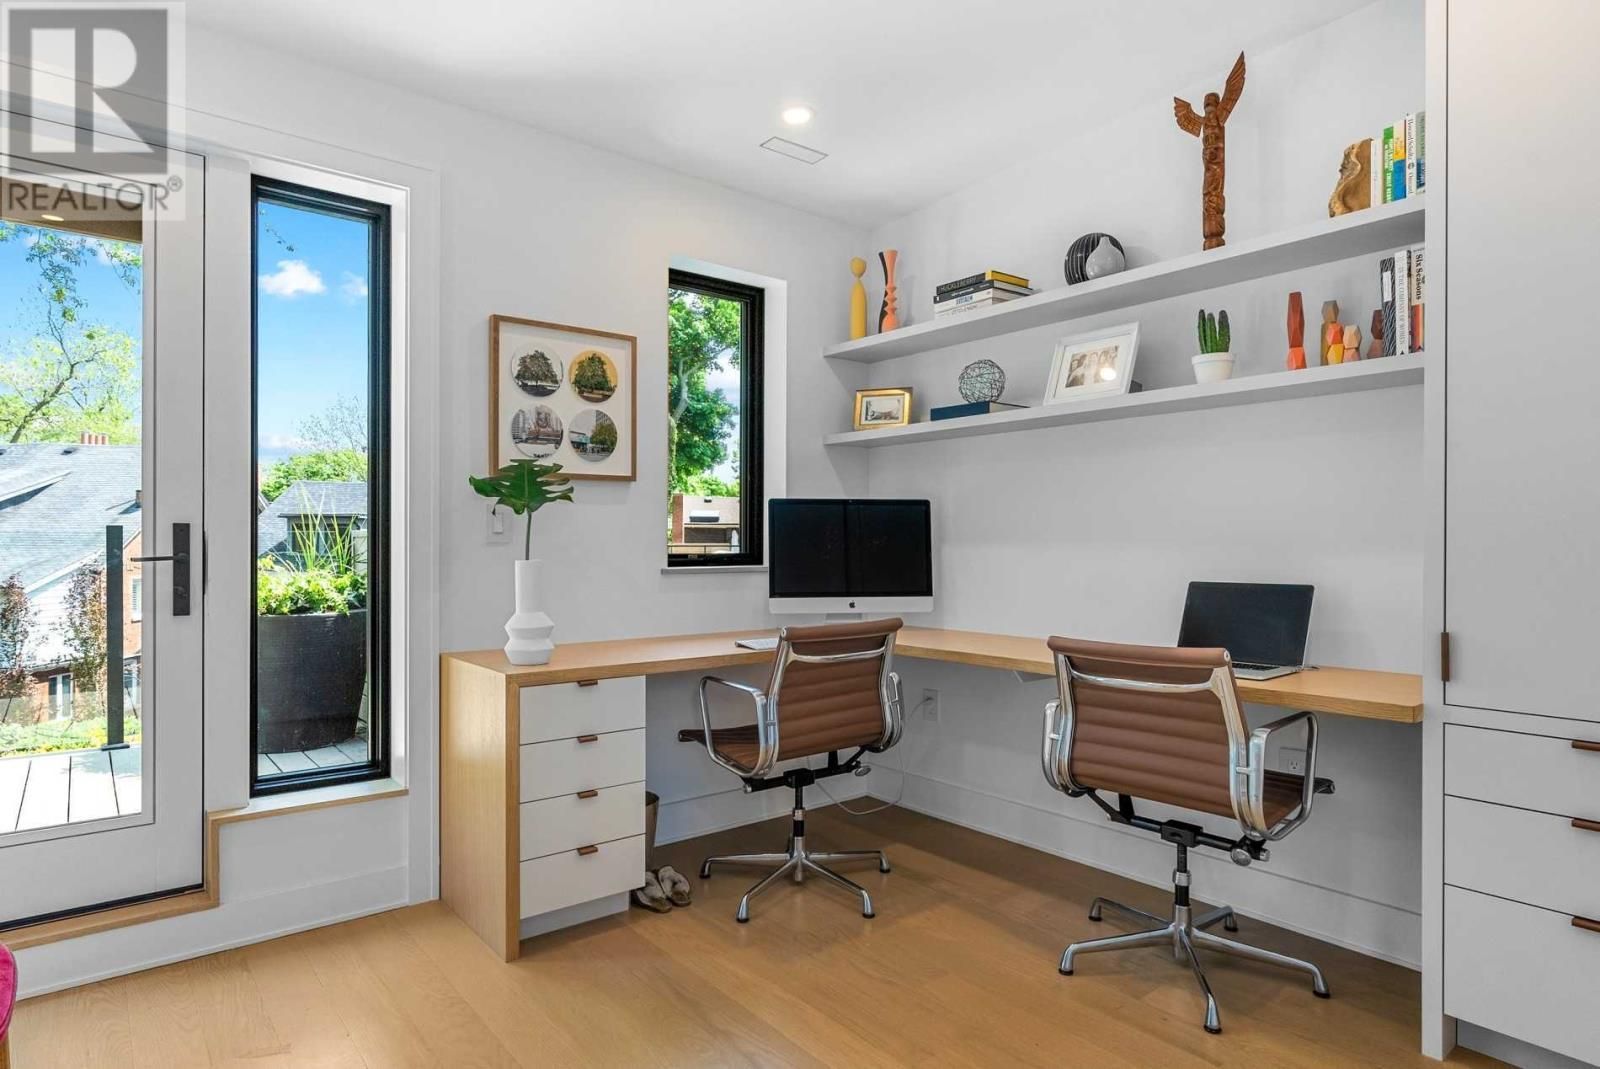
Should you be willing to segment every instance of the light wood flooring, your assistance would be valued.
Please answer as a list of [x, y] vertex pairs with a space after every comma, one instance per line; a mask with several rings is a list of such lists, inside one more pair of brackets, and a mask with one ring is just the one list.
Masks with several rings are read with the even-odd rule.
[[[812, 849], [883, 846], [895, 868], [885, 877], [869, 865], [855, 877], [875, 895], [878, 917], [863, 920], [851, 898], [822, 883], [782, 886], [756, 900], [751, 924], [733, 922], [736, 899], [757, 876], [725, 869], [706, 882], [695, 878], [702, 853], [781, 848], [786, 826], [778, 820], [663, 848], [655, 860], [684, 870], [695, 885], [695, 905], [669, 914], [629, 913], [530, 941], [516, 964], [501, 963], [440, 903], [400, 910], [24, 1002], [13, 1023], [13, 1064], [22, 1069], [94, 1066], [408, 1067], [413, 1066], [895, 1066], [1206, 1067], [1436, 1066], [1417, 1053], [1419, 975], [1242, 917], [1240, 938], [1319, 962], [1334, 996], [1316, 1000], [1300, 975], [1206, 954], [1225, 1030], [1213, 1037], [1201, 1029], [1202, 1004], [1189, 970], [1158, 949], [1084, 957], [1073, 978], [1056, 974], [1064, 943], [1130, 928], [1110, 915], [1098, 926], [1084, 917], [1089, 900], [1101, 893], [1160, 914], [1167, 909], [1162, 891], [899, 809], [857, 820], [823, 808], [810, 814]], [[1458, 1051], [1451, 1065], [1498, 1065], [1489, 1059]]]

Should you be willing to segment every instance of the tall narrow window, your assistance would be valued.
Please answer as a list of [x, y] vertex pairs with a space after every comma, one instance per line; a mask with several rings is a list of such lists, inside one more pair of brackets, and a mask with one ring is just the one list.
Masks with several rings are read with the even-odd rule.
[[668, 564], [675, 567], [757, 565], [763, 562], [763, 453], [762, 386], [763, 290], [677, 270], [668, 274], [669, 355], [668, 384], [669, 459]]
[[254, 182], [254, 274], [255, 614], [253, 620], [252, 785], [256, 794], [388, 775], [388, 433], [389, 374], [388, 207], [310, 188], [258, 178]]

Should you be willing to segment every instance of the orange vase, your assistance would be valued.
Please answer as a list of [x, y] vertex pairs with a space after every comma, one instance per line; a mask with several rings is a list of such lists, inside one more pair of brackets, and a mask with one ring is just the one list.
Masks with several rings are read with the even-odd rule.
[[879, 322], [879, 333], [897, 329], [899, 325], [897, 303], [897, 284], [895, 279], [898, 251], [893, 249], [880, 252], [879, 256], [885, 279], [885, 287]]

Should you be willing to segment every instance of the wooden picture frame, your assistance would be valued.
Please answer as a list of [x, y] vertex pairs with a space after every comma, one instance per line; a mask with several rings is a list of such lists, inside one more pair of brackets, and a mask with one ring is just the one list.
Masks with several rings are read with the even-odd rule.
[[[913, 390], [908, 387], [861, 389], [855, 391], [853, 425], [855, 430], [876, 430], [892, 427], [908, 426], [911, 421], [913, 398]], [[898, 414], [889, 418], [882, 418], [870, 410], [874, 407], [869, 403], [875, 400], [898, 401]]]
[[[521, 457], [562, 463], [565, 475], [573, 479], [633, 481], [637, 472], [637, 336], [499, 314], [490, 316], [488, 461], [492, 472]], [[595, 439], [610, 439], [610, 449], [595, 444]]]
[[1103, 328], [1096, 331], [1062, 338], [1057, 343], [1043, 400], [1044, 405], [1071, 403], [1090, 398], [1129, 392], [1138, 349], [1139, 323], [1132, 323]]

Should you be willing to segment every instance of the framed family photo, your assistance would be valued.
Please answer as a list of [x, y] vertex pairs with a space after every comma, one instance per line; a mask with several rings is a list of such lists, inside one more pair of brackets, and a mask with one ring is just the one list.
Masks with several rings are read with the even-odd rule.
[[855, 430], [869, 430], [909, 425], [911, 418], [913, 391], [909, 388], [858, 389], [855, 394], [855, 405], [853, 425]]
[[1071, 403], [1088, 398], [1129, 392], [1138, 347], [1139, 325], [1134, 323], [1104, 329], [1092, 333], [1063, 338], [1057, 343], [1043, 404]]
[[564, 474], [574, 479], [633, 480], [636, 476], [636, 338], [630, 335], [494, 314], [490, 319], [490, 407], [489, 458], [492, 471], [519, 457], [564, 464]]

